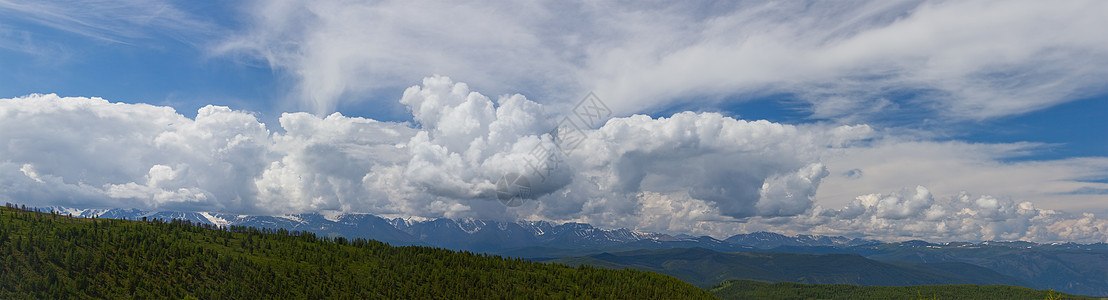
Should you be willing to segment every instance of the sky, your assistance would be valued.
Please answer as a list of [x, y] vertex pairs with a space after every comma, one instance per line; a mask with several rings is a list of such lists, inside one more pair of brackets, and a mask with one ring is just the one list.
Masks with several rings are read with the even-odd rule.
[[[1098, 1], [735, 1], [675, 3], [640, 1], [591, 1], [454, 3], [433, 1], [0, 1], [0, 200], [29, 205], [199, 211], [274, 215], [317, 212], [370, 213], [387, 217], [575, 221], [602, 227], [718, 237], [763, 230], [792, 234], [818, 234], [896, 240], [969, 241], [1108, 242], [1108, 34], [1108, 2]], [[511, 207], [499, 201], [502, 180], [527, 177], [527, 189]]]

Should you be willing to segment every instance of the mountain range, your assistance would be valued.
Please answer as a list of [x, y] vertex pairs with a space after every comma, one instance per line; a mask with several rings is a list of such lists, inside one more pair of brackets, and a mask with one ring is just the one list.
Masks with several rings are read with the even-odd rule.
[[581, 223], [565, 223], [559, 224], [543, 221], [521, 221], [509, 222], [469, 219], [451, 219], [415, 220], [399, 218], [388, 219], [368, 214], [324, 214], [312, 213], [271, 216], [242, 215], [202, 212], [149, 211], [134, 209], [82, 209], [54, 206], [39, 208], [43, 212], [53, 211], [77, 217], [91, 217], [134, 220], [153, 219], [176, 219], [222, 226], [247, 226], [307, 231], [331, 237], [364, 238], [377, 240], [396, 245], [419, 245], [440, 247], [447, 249], [516, 254], [511, 256], [533, 258], [559, 252], [582, 254], [631, 249], [653, 249], [699, 247], [722, 251], [746, 251], [758, 249], [769, 249], [782, 246], [823, 246], [830, 247], [851, 246], [880, 243], [878, 241], [832, 237], [804, 235], [790, 237], [774, 233], [762, 232], [735, 235], [725, 240], [705, 236], [673, 235], [626, 229], [604, 229]]

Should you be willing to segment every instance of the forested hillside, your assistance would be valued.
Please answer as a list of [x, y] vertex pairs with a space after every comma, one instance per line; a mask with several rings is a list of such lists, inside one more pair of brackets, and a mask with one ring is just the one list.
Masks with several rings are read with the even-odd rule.
[[394, 247], [374, 241], [319, 237], [310, 233], [235, 227], [222, 229], [188, 222], [155, 219], [140, 221], [72, 218], [55, 213], [40, 213], [0, 207], [0, 283], [0, 298], [200, 298], [205, 299], [282, 298], [378, 298], [401, 299], [457, 298], [480, 299], [503, 298], [580, 298], [612, 297], [633, 299], [656, 298], [714, 298], [708, 292], [669, 276], [639, 270], [612, 270], [583, 266], [575, 267], [424, 247]]
[[1047, 290], [1036, 290], [1022, 287], [998, 285], [932, 285], [895, 287], [881, 286], [863, 286], [840, 284], [804, 284], [787, 282], [771, 283], [749, 280], [734, 280], [718, 284], [710, 290], [715, 295], [725, 299], [891, 299], [1032, 299], [1036, 300], [1047, 299], [1098, 299], [1093, 297], [1078, 296]]

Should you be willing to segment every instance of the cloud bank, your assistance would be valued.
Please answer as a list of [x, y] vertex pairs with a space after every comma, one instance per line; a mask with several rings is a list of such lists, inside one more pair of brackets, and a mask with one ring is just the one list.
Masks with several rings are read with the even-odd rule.
[[1058, 211], [1038, 208], [1031, 202], [1016, 202], [987, 195], [974, 196], [964, 192], [949, 197], [937, 198], [926, 187], [919, 186], [890, 193], [870, 194], [859, 196], [848, 205], [839, 209], [825, 209], [819, 206], [806, 215], [797, 217], [790, 223], [770, 227], [779, 229], [790, 228], [794, 231], [879, 237], [888, 240], [920, 239], [946, 241], [1015, 240], [1040, 241], [1071, 241], [1088, 243], [1105, 242], [1108, 220], [1086, 213], [1077, 216]]
[[[1108, 177], [1108, 157], [1077, 157], [1055, 160], [1023, 160], [1019, 158], [1042, 150], [1050, 146], [1034, 143], [989, 144], [954, 141], [939, 142], [900, 137], [888, 137], [867, 146], [831, 151], [822, 160], [828, 167], [838, 171], [828, 177], [817, 196], [836, 206], [845, 205], [856, 196], [881, 191], [890, 191], [925, 183], [935, 194], [954, 195], [962, 191], [971, 191], [975, 193], [1014, 197], [1021, 201], [1030, 201], [1050, 209], [1103, 213], [1104, 197], [1092, 191], [1108, 188], [1103, 179]], [[857, 170], [853, 174], [846, 170]]]
[[[793, 125], [736, 119], [716, 113], [683, 112], [659, 119], [641, 115], [611, 119], [595, 128], [582, 128], [583, 137], [572, 151], [559, 152], [557, 118], [571, 113], [548, 114], [544, 106], [518, 94], [501, 96], [495, 101], [445, 77], [436, 76], [406, 90], [398, 101], [412, 112], [414, 123], [384, 122], [335, 114], [322, 117], [306, 113], [286, 113], [279, 118], [279, 129], [266, 126], [250, 113], [217, 106], [202, 107], [194, 118], [184, 117], [171, 108], [144, 104], [113, 103], [100, 98], [64, 98], [52, 94], [0, 99], [0, 200], [33, 205], [61, 205], [77, 207], [117, 207], [261, 214], [331, 211], [357, 212], [393, 216], [580, 221], [602, 226], [676, 233], [708, 234], [720, 237], [751, 230], [827, 233], [894, 239], [911, 237], [941, 240], [1023, 239], [1041, 241], [1107, 241], [1106, 221], [1091, 214], [1077, 216], [1002, 197], [961, 195], [936, 197], [925, 187], [886, 194], [858, 193], [841, 209], [818, 196], [828, 180], [865, 180], [872, 177], [897, 176], [879, 163], [858, 166], [849, 155], [880, 157], [912, 148], [929, 149], [938, 154], [918, 157], [922, 166], [961, 151], [936, 151], [943, 143], [901, 141], [874, 131], [869, 126]], [[1055, 168], [1057, 184], [1096, 190], [1105, 186], [1080, 180], [1104, 172], [1103, 161], [1092, 157], [1084, 170], [1062, 162], [1037, 162]], [[495, 200], [496, 180], [510, 173], [524, 174], [533, 184], [533, 193], [518, 207], [508, 207]], [[549, 149], [558, 163], [549, 169], [534, 169], [536, 150]], [[988, 156], [960, 159], [964, 162], [997, 162]], [[974, 169], [974, 164], [950, 165], [951, 172]], [[997, 144], [990, 147], [1020, 149], [1018, 145]], [[894, 167], [909, 173], [914, 168]]]

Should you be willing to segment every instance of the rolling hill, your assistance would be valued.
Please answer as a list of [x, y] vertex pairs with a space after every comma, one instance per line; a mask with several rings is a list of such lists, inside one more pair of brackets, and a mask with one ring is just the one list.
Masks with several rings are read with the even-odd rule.
[[749, 280], [733, 280], [716, 285], [710, 289], [713, 294], [724, 299], [841, 299], [845, 300], [862, 299], [964, 299], [968, 300], [987, 299], [1025, 299], [1030, 300], [1053, 299], [1098, 299], [1093, 297], [1071, 295], [1048, 290], [1036, 290], [1023, 287], [996, 285], [933, 285], [898, 287], [876, 286], [863, 286], [840, 284], [804, 284], [787, 282], [771, 283]]
[[1028, 282], [1000, 274], [985, 268], [963, 263], [945, 263], [937, 264], [898, 262], [894, 263], [877, 261], [853, 254], [830, 254], [822, 255], [774, 252], [739, 252], [725, 253], [702, 248], [685, 248], [681, 249], [641, 250], [554, 259], [550, 261], [570, 265], [589, 265], [615, 269], [630, 268], [653, 271], [674, 276], [691, 283], [705, 288], [731, 279], [748, 279], [775, 282], [786, 281], [802, 283], [827, 284], [841, 284], [895, 286], [949, 284], [978, 284], [1033, 285]]
[[0, 298], [170, 298], [191, 299], [302, 298], [372, 298], [399, 299], [461, 298], [470, 299], [505, 298], [596, 298], [600, 297], [653, 298], [715, 298], [706, 291], [667, 275], [635, 270], [616, 270], [568, 266], [418, 246], [394, 247], [381, 242], [358, 239], [320, 237], [312, 233], [236, 226], [222, 228], [188, 221], [147, 218], [148, 222], [68, 217], [57, 213], [38, 213], [6, 207], [0, 209], [0, 292]]
[[919, 263], [958, 262], [984, 267], [1002, 274], [1035, 283], [1035, 288], [1049, 288], [1069, 293], [1099, 296], [1108, 296], [1108, 245], [1102, 244], [1083, 245], [1077, 244], [1039, 244], [1024, 242], [940, 243], [930, 243], [922, 241], [900, 242], [841, 249], [864, 255], [869, 258], [885, 261], [901, 261]]

